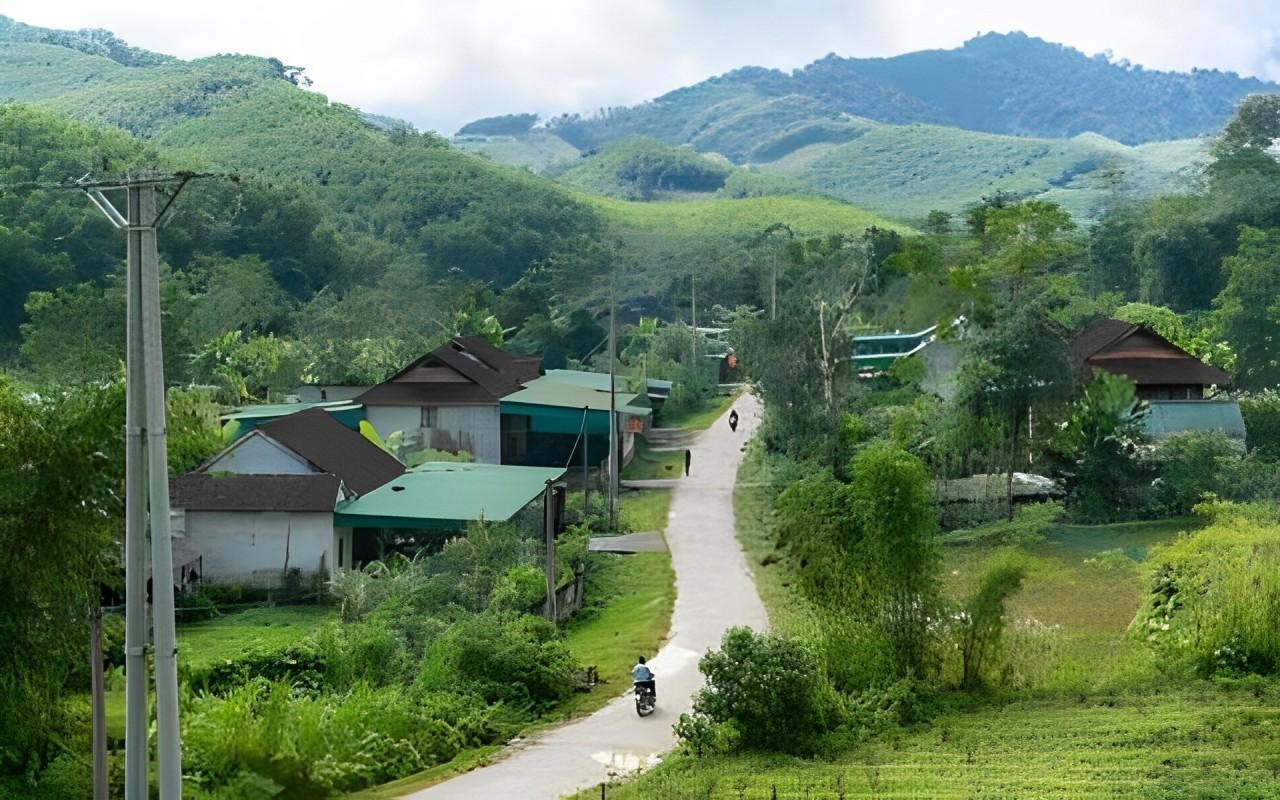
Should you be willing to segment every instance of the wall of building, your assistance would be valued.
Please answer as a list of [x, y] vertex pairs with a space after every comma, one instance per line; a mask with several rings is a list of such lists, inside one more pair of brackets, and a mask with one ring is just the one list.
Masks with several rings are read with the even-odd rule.
[[421, 426], [422, 416], [421, 408], [416, 406], [366, 406], [366, 418], [384, 441], [396, 431], [417, 432]]
[[[278, 585], [286, 569], [296, 567], [305, 575], [312, 575], [320, 571], [332, 572], [336, 540], [331, 512], [186, 511], [182, 534], [173, 536], [173, 557], [176, 571], [179, 565], [199, 564], [202, 569], [201, 580], [212, 583], [237, 583], [270, 586]], [[346, 544], [349, 553], [350, 540]]]
[[263, 434], [259, 434], [250, 437], [220, 457], [206, 469], [210, 472], [227, 472], [236, 474], [259, 475], [288, 474], [308, 474], [316, 472], [307, 462], [279, 444], [272, 441]]

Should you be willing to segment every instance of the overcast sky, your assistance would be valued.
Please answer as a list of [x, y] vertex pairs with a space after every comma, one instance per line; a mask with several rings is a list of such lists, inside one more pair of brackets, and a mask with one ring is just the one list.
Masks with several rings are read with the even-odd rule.
[[30, 24], [58, 28], [105, 27], [136, 46], [190, 59], [226, 51], [271, 56], [306, 68], [318, 91], [364, 110], [396, 116], [447, 134], [472, 118], [530, 110], [546, 116], [566, 111], [590, 112], [601, 106], [633, 104], [746, 64], [792, 69], [831, 52], [846, 56], [886, 56], [919, 49], [955, 47], [978, 32], [1019, 30], [1092, 53], [1105, 50], [1151, 69], [1218, 68], [1280, 81], [1280, 0], [843, 0], [365, 0], [357, 3], [326, 0], [288, 4], [269, 0], [0, 0], [0, 13]]

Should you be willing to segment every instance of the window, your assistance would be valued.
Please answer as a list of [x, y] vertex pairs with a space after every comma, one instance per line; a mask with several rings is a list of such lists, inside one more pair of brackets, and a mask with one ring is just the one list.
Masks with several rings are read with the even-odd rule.
[[344, 547], [345, 541], [343, 536], [339, 536], [338, 541], [337, 567], [342, 568], [344, 565]]
[[431, 429], [437, 427], [438, 419], [438, 408], [434, 407], [422, 407], [421, 427]]

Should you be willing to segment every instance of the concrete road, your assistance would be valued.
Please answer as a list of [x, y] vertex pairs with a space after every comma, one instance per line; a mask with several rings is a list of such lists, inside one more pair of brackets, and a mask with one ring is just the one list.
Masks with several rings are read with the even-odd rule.
[[[767, 628], [767, 616], [734, 533], [733, 488], [743, 446], [759, 424], [760, 406], [754, 397], [744, 396], [735, 404], [741, 419], [736, 433], [731, 432], [725, 415], [699, 436], [692, 448], [692, 472], [674, 488], [666, 536], [676, 577], [677, 595], [668, 642], [649, 663], [657, 676], [658, 707], [650, 717], [638, 718], [630, 691], [592, 715], [510, 746], [504, 759], [408, 796], [417, 800], [469, 800], [509, 798], [524, 800], [551, 800], [653, 764], [676, 743], [670, 726], [691, 707], [691, 696], [703, 682], [696, 663], [707, 650], [718, 646], [724, 630], [734, 625]], [[617, 658], [631, 665], [638, 654], [619, 652]]]

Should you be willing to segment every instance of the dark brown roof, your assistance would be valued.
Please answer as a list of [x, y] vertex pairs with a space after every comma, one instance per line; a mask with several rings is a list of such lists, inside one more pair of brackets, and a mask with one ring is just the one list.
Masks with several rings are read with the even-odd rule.
[[333, 418], [327, 411], [316, 408], [289, 415], [257, 428], [264, 434], [277, 441], [304, 458], [320, 470], [337, 476], [355, 493], [364, 494], [403, 474], [405, 468], [398, 460], [359, 433], [348, 428]]
[[1072, 341], [1072, 361], [1078, 376], [1086, 378], [1097, 368], [1124, 375], [1140, 385], [1208, 385], [1228, 386], [1231, 378], [1223, 371], [1204, 363], [1147, 327], [1111, 319], [1103, 319], [1086, 326]]
[[369, 405], [496, 405], [499, 399], [520, 390], [525, 382], [538, 377], [541, 358], [537, 356], [517, 358], [495, 347], [481, 336], [455, 337], [413, 362], [381, 384], [363, 393], [356, 401]]
[[246, 511], [332, 511], [337, 500], [340, 483], [339, 478], [332, 474], [284, 475], [213, 475], [197, 471], [170, 479], [170, 507], [191, 510]]

